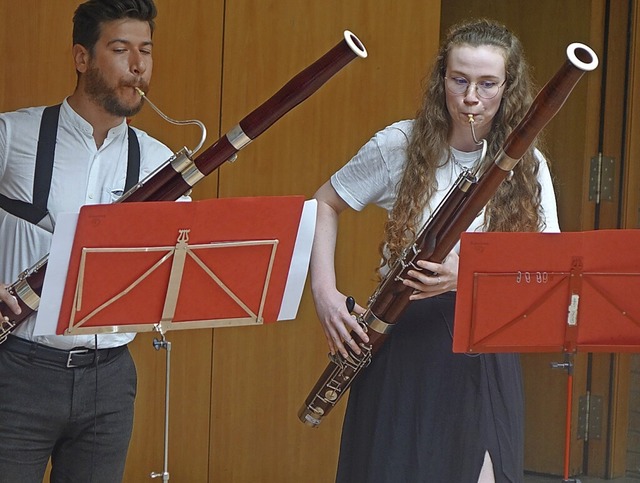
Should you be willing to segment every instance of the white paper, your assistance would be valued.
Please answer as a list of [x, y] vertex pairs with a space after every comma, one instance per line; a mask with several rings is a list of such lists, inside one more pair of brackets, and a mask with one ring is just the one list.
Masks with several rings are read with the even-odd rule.
[[78, 213], [63, 213], [58, 216], [52, 240], [51, 248], [48, 259], [39, 308], [37, 312], [34, 332], [36, 336], [43, 335], [47, 336], [56, 334], [57, 327], [66, 280], [72, 247], [79, 215]]
[[304, 204], [293, 253], [279, 314], [277, 320], [291, 320], [296, 317], [306, 280], [308, 271], [312, 245], [315, 232], [317, 205], [317, 200], [307, 200]]

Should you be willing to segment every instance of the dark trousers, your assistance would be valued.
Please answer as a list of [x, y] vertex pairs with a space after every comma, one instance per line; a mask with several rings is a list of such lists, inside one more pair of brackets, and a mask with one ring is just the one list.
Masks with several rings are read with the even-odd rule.
[[112, 483], [121, 482], [132, 429], [136, 381], [135, 365], [128, 350], [120, 351], [114, 356], [83, 367], [68, 368], [61, 364], [43, 360], [5, 349], [0, 343], [0, 483], [41, 483], [50, 456], [52, 460], [51, 483]]

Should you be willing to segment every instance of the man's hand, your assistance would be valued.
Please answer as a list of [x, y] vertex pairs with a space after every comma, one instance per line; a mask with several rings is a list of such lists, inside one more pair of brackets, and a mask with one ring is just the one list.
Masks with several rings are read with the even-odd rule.
[[[21, 314], [21, 309], [16, 298], [9, 293], [7, 289], [8, 285], [4, 284], [0, 284], [0, 301], [5, 303], [9, 309], [15, 314]], [[0, 317], [7, 319], [7, 315], [0, 312]]]

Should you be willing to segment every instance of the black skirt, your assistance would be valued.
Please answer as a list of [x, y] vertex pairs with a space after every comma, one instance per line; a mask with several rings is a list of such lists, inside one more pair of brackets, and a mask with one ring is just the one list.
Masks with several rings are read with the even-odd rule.
[[517, 354], [489, 354], [477, 355], [453, 354], [452, 347], [455, 291], [440, 296], [411, 303], [372, 363], [354, 382], [351, 388], [343, 428], [337, 478], [338, 483], [476, 483], [487, 450], [491, 456], [497, 483], [523, 482], [523, 391], [519, 358]]

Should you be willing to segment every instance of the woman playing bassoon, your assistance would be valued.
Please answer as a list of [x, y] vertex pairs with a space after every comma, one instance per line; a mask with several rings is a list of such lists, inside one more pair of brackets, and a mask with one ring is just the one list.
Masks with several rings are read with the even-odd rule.
[[[523, 390], [518, 356], [514, 354], [455, 355], [451, 350], [458, 261], [457, 247], [440, 263], [418, 261], [419, 270], [410, 270], [404, 284], [414, 289], [411, 301], [389, 338], [351, 388], [343, 429], [337, 477], [337, 482], [520, 482], [523, 477]], [[331, 351], [348, 357], [347, 348], [360, 354], [359, 342], [368, 342], [367, 334], [346, 309], [345, 296], [336, 287], [334, 256], [339, 214], [348, 207], [359, 211], [371, 202], [389, 211], [382, 246], [381, 276], [398, 259], [463, 170], [472, 169], [482, 154], [474, 137], [487, 139], [489, 159], [494, 159], [509, 134], [526, 113], [533, 99], [530, 77], [519, 40], [504, 26], [483, 18], [453, 27], [443, 42], [425, 87], [422, 105], [414, 119], [397, 122], [376, 133], [351, 160], [317, 191], [318, 222], [311, 263], [311, 279], [315, 305]], [[554, 192], [548, 165], [534, 142], [469, 228], [473, 231], [559, 231]], [[363, 308], [356, 304], [354, 311], [362, 314]]]

